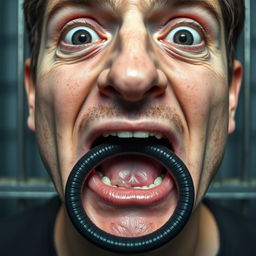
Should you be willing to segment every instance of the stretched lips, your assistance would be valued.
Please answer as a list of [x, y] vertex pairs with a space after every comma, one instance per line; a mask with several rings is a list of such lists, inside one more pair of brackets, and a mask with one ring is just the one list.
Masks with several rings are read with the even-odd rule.
[[135, 205], [138, 206], [147, 206], [152, 204], [157, 203], [166, 198], [167, 195], [175, 188], [175, 184], [170, 174], [166, 173], [162, 183], [154, 188], [144, 190], [140, 189], [121, 187], [123, 188], [117, 188], [104, 184], [100, 178], [95, 170], [90, 174], [88, 181], [88, 187], [103, 200], [111, 204], [115, 204], [121, 206]]

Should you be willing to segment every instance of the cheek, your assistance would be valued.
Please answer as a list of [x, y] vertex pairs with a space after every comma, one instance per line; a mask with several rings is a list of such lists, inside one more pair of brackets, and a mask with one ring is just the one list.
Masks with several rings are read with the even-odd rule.
[[93, 58], [86, 60], [81, 59], [73, 60], [64, 59], [56, 60], [54, 53], [46, 53], [40, 57], [38, 66], [39, 74], [38, 78], [40, 101], [51, 108], [51, 111], [55, 111], [57, 116], [63, 117], [71, 115], [74, 111], [78, 111], [81, 106], [88, 96], [94, 85], [98, 74], [104, 65], [104, 61], [101, 61], [107, 56], [101, 52]]
[[40, 85], [38, 89], [38, 93], [40, 96], [40, 101], [41, 107], [45, 109], [46, 113], [47, 113], [54, 118], [54, 122], [60, 126], [70, 124], [75, 121], [75, 119], [95, 84], [95, 79], [96, 75], [93, 71], [88, 72], [89, 68], [82, 68], [78, 65], [63, 65], [57, 66], [41, 76]]
[[183, 65], [185, 66], [176, 69], [175, 75], [175, 79], [170, 78], [170, 83], [172, 83], [172, 88], [181, 108], [189, 128], [196, 126], [201, 128], [206, 125], [209, 119], [215, 111], [220, 111], [223, 107], [227, 108], [228, 92], [228, 87], [226, 82], [225, 77], [220, 71], [218, 72], [208, 65], [200, 64], [198, 65]]
[[43, 73], [38, 77], [38, 81], [36, 89], [36, 133], [41, 155], [47, 168], [51, 174], [58, 190], [60, 193], [63, 182], [62, 179], [68, 173], [61, 166], [60, 162], [67, 167], [67, 171], [71, 168], [73, 164], [72, 160], [74, 156], [73, 145], [75, 142], [73, 135], [75, 125], [79, 114], [82, 109], [85, 102], [94, 84], [95, 76], [93, 72], [86, 72], [86, 68], [80, 73], [78, 67], [73, 67], [65, 65], [62, 65]]
[[[186, 156], [186, 160], [194, 181], [195, 187], [199, 197], [203, 194], [213, 174], [221, 161], [225, 144], [227, 131], [228, 111], [228, 86], [224, 72], [220, 68], [216, 70], [209, 65], [199, 64], [201, 65], [190, 65], [182, 63], [183, 64], [177, 64], [175, 70], [168, 71], [170, 87], [175, 98], [186, 128]], [[223, 64], [219, 66], [224, 67]]]

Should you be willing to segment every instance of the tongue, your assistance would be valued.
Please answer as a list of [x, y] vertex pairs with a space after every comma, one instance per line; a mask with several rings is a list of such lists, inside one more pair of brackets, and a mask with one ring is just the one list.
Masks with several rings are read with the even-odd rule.
[[101, 172], [111, 180], [112, 185], [116, 185], [119, 187], [137, 187], [148, 186], [153, 183], [156, 178], [161, 175], [162, 171], [162, 166], [154, 160], [144, 156], [132, 155], [124, 155], [122, 156], [117, 156], [105, 161], [101, 165]]

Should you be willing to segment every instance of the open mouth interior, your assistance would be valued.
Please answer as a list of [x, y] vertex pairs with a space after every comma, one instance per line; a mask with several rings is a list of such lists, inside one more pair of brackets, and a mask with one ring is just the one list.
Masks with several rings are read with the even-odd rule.
[[[174, 179], [166, 167], [161, 164], [157, 160], [142, 154], [134, 154], [128, 153], [115, 156], [109, 158], [96, 167], [87, 178], [84, 184], [82, 194], [82, 200], [84, 209], [87, 215], [94, 223], [97, 226], [104, 231], [113, 235], [124, 237], [138, 237], [146, 235], [155, 231], [165, 224], [172, 215], [176, 207], [178, 199], [178, 194], [176, 185]], [[137, 138], [141, 145], [146, 143], [151, 144], [160, 144], [172, 149], [168, 141], [163, 138], [158, 139], [151, 135], [149, 138]], [[125, 142], [131, 139], [127, 138], [119, 138], [111, 135], [106, 137], [101, 136], [93, 143], [92, 147], [110, 142], [119, 141]]]
[[[166, 168], [156, 161], [146, 156], [129, 154], [127, 155], [122, 155], [111, 158], [105, 161], [100, 165], [96, 169], [98, 175], [101, 179], [104, 184], [120, 189], [124, 188], [137, 189], [152, 189], [161, 184], [166, 174]], [[125, 141], [130, 140], [127, 138], [118, 138], [114, 136], [110, 136], [106, 138], [101, 137], [94, 142], [93, 147], [111, 141], [111, 142], [120, 140]], [[148, 143], [154, 144], [157, 143], [162, 145], [169, 146], [169, 145], [166, 139], [158, 139], [151, 137], [147, 139], [138, 139], [141, 144]]]

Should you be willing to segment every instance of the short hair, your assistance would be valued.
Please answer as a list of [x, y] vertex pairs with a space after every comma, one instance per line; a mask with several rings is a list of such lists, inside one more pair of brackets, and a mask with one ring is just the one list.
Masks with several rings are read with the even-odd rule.
[[[224, 23], [225, 35], [226, 49], [227, 53], [228, 73], [229, 83], [232, 76], [233, 68], [233, 62], [235, 57], [237, 41], [242, 30], [244, 25], [245, 11], [244, 0], [218, 0], [221, 8]], [[32, 79], [36, 82], [37, 65], [40, 47], [42, 32], [43, 23], [45, 11], [49, 0], [24, 0], [24, 13], [27, 30], [28, 34], [28, 38], [31, 51], [31, 63]]]

